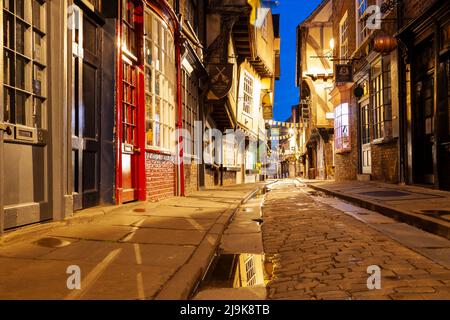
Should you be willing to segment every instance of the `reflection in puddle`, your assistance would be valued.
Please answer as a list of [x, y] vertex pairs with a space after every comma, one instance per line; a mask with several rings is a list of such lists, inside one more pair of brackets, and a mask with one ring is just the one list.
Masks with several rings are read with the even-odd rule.
[[218, 256], [207, 274], [203, 282], [200, 286], [199, 291], [212, 288], [238, 288], [264, 285], [270, 280], [272, 268], [270, 263], [265, 263], [264, 255], [258, 254], [244, 254], [222, 254]]

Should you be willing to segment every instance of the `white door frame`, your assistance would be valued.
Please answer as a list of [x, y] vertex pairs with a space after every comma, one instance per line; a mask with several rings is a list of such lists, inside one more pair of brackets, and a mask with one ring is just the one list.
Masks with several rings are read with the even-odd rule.
[[[361, 146], [361, 154], [362, 174], [372, 174], [372, 170], [371, 147], [371, 140], [370, 136], [371, 124], [370, 99], [365, 99], [360, 101], [359, 105], [360, 111], [360, 120], [361, 134], [360, 138]], [[366, 129], [364, 124], [368, 125], [368, 141], [364, 141], [364, 137], [363, 133]]]

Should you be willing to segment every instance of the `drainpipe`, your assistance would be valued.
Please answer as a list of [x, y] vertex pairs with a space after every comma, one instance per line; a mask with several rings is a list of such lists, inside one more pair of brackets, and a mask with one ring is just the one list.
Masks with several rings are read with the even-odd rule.
[[177, 121], [178, 149], [177, 155], [179, 160], [179, 196], [185, 196], [185, 188], [184, 165], [184, 159], [183, 161], [184, 153], [183, 146], [182, 123], [182, 81], [181, 77], [182, 73], [181, 66], [181, 50], [182, 42], [181, 35], [182, 34], [178, 33], [176, 43], [176, 61], [177, 83], [177, 97], [178, 117]]

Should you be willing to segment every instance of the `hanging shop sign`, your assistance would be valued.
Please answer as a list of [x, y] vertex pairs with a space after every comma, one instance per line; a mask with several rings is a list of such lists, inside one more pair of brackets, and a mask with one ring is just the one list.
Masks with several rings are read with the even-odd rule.
[[210, 89], [213, 94], [219, 99], [221, 99], [227, 95], [230, 91], [232, 86], [233, 64], [227, 63], [229, 64], [209, 64], [208, 68], [208, 72], [210, 80]]
[[336, 64], [335, 67], [335, 79], [337, 83], [346, 83], [353, 82], [353, 72], [352, 65], [350, 64]]

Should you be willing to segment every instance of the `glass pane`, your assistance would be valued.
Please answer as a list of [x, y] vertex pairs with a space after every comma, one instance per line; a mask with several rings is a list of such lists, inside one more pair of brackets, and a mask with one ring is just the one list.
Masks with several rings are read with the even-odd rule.
[[23, 58], [18, 56], [16, 58], [16, 87], [26, 90], [26, 72], [27, 64], [30, 63]]
[[152, 44], [150, 40], [146, 40], [146, 62], [149, 66], [150, 65], [152, 64]]
[[154, 123], [154, 133], [155, 131], [154, 138], [154, 146], [160, 147], [161, 145], [161, 125], [158, 123]]
[[157, 97], [155, 103], [155, 120], [159, 122], [160, 120], [161, 122], [161, 102], [160, 98]]
[[16, 12], [17, 16], [22, 17], [20, 18], [24, 19], [25, 7], [25, 0], [16, 0]]
[[145, 90], [149, 92], [151, 92], [152, 73], [150, 68], [146, 67], [145, 72]]
[[14, 67], [15, 69], [14, 62], [14, 54], [6, 50], [4, 52], [4, 82], [9, 85], [14, 86]]
[[44, 95], [42, 88], [44, 77], [44, 69], [40, 67], [35, 65], [34, 67], [33, 74], [33, 93], [37, 95], [42, 96]]
[[11, 49], [14, 49], [14, 20], [13, 16], [7, 13], [4, 13], [3, 18], [4, 16], [4, 46], [5, 46]]
[[42, 128], [43, 126], [42, 120], [43, 110], [44, 103], [42, 99], [36, 98], [34, 99], [33, 108], [33, 126], [37, 128]]
[[19, 22], [17, 22], [16, 25], [16, 51], [22, 54], [25, 54], [25, 35], [27, 27], [23, 24]]
[[16, 96], [15, 115], [15, 122], [19, 124], [26, 125], [26, 106], [28, 98], [28, 95], [24, 94], [25, 93], [16, 92]]
[[34, 45], [33, 58], [37, 61], [43, 63], [44, 59], [44, 50], [42, 37], [37, 33], [34, 33]]
[[33, 0], [33, 4], [32, 13], [33, 26], [41, 30], [43, 29], [41, 25], [41, 5], [37, 0]]
[[5, 88], [4, 91], [4, 122], [11, 122], [13, 121], [12, 117], [12, 113], [15, 97], [14, 90]]

